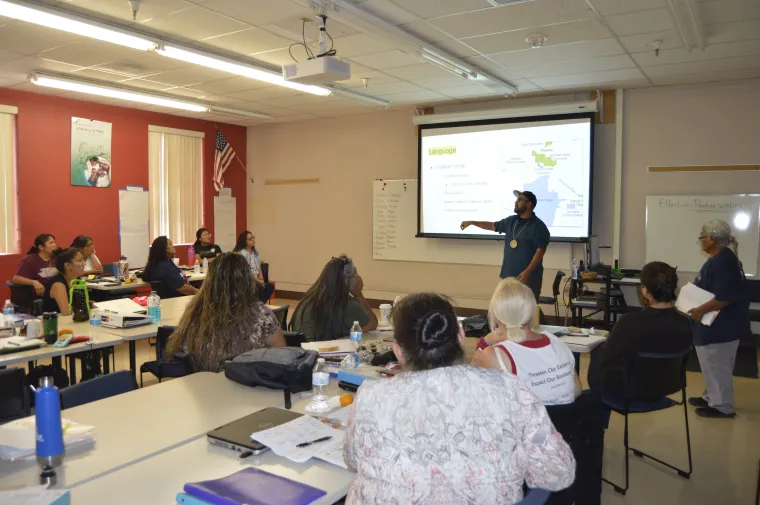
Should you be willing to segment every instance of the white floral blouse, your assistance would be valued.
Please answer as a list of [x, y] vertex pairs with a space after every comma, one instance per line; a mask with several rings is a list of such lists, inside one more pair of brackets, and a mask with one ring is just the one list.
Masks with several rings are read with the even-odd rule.
[[344, 457], [349, 468], [357, 472], [357, 477], [347, 497], [346, 504], [418, 505], [511, 505], [523, 499], [522, 485], [556, 491], [570, 486], [574, 480], [575, 462], [571, 450], [552, 424], [544, 407], [534, 394], [513, 375], [496, 370], [460, 365], [419, 372], [405, 372], [391, 379], [367, 381], [361, 387], [349, 417], [345, 440]]

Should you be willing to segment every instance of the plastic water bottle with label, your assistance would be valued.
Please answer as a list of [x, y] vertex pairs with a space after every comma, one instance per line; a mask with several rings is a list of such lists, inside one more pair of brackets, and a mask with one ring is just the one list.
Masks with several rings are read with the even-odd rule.
[[158, 294], [154, 291], [152, 291], [148, 298], [148, 316], [152, 318], [154, 324], [158, 324], [161, 319], [161, 315], [160, 298]]
[[318, 358], [317, 362], [313, 370], [312, 382], [313, 386], [313, 398], [307, 409], [309, 412], [323, 412], [329, 409], [328, 403], [327, 388], [329, 384], [329, 380], [330, 376], [327, 365], [324, 358]]
[[197, 260], [195, 260], [194, 265], [194, 272], [193, 270], [194, 275], [200, 275], [201, 271], [201, 269], [200, 262]]
[[96, 311], [92, 311], [90, 315], [89, 324], [89, 336], [91, 341], [93, 342], [97, 341], [100, 333], [101, 325], [101, 320], [100, 313]]
[[362, 328], [358, 321], [354, 321], [352, 327], [350, 331], [350, 339], [353, 343], [354, 349], [358, 349], [361, 344], [362, 338], [363, 337]]
[[207, 274], [208, 272], [209, 263], [207, 258], [204, 258], [202, 264], [202, 272], [203, 274]]
[[4, 317], [7, 316], [11, 316], [15, 314], [15, 309], [13, 304], [10, 300], [6, 300], [2, 311]]

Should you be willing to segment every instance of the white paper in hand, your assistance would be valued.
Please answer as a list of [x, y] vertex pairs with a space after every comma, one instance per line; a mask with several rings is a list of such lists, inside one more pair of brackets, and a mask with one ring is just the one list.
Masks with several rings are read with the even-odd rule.
[[[676, 304], [676, 308], [685, 313], [710, 301], [716, 297], [713, 294], [703, 289], [698, 287], [692, 283], [688, 283], [680, 289]], [[700, 323], [707, 326], [711, 325], [719, 311], [712, 311], [705, 314]]]

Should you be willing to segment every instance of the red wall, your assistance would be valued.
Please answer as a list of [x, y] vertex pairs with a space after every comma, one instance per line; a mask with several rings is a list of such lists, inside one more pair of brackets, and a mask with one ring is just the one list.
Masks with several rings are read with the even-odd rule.
[[[56, 236], [58, 245], [66, 248], [75, 236], [83, 234], [92, 236], [99, 257], [104, 264], [118, 259], [120, 252], [118, 229], [118, 191], [128, 185], [137, 185], [149, 189], [148, 160], [148, 126], [153, 125], [205, 132], [203, 167], [203, 224], [213, 232], [213, 198], [216, 194], [212, 182], [215, 139], [214, 123], [197, 119], [42, 95], [0, 88], [0, 104], [17, 106], [17, 183], [20, 254], [0, 255], [0, 280], [10, 280], [22, 256], [33, 244], [35, 236], [41, 233], [51, 233]], [[70, 185], [70, 125], [72, 116], [93, 119], [112, 123], [112, 188], [75, 187]], [[245, 229], [247, 220], [246, 201], [246, 174], [238, 162], [234, 160], [225, 173], [225, 186], [230, 186], [237, 205], [236, 219], [238, 231]], [[246, 127], [216, 123], [242, 161], [246, 160]], [[4, 283], [0, 287], [0, 299], [9, 298], [9, 291]], [[178, 255], [184, 265], [187, 257], [186, 248], [179, 248]]]

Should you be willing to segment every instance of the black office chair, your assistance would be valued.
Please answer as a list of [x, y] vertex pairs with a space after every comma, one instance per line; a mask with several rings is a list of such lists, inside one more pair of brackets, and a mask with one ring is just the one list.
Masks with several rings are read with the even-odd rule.
[[185, 375], [190, 375], [196, 373], [200, 371], [195, 360], [192, 355], [185, 352], [176, 352], [173, 354], [173, 358], [181, 363], [185, 373]]
[[[624, 440], [625, 452], [625, 487], [621, 487], [606, 479], [602, 479], [612, 486], [616, 492], [625, 495], [629, 487], [629, 450], [639, 457], [646, 457], [677, 471], [680, 476], [689, 479], [692, 472], [692, 460], [686, 396], [686, 362], [692, 347], [677, 353], [664, 354], [637, 352], [623, 372], [624, 393], [622, 396], [606, 394], [602, 395], [602, 402], [611, 410], [625, 416]], [[629, 446], [629, 437], [628, 420], [629, 414], [654, 412], [672, 407], [678, 405], [683, 405], [689, 467], [688, 472], [634, 448]], [[681, 391], [681, 402], [676, 401], [668, 397]], [[641, 384], [646, 384], [647, 392], [641, 391]]]
[[543, 304], [554, 305], [555, 311], [555, 316], [558, 320], [560, 316], [559, 309], [559, 299], [561, 280], [566, 275], [563, 271], [558, 271], [555, 276], [552, 287], [552, 296], [539, 296], [538, 304]]
[[285, 338], [286, 343], [288, 347], [301, 347], [302, 343], [306, 342], [306, 337], [302, 332], [282, 331]]
[[264, 280], [265, 283], [269, 283], [269, 264], [263, 261], [260, 265], [262, 276]]
[[284, 332], [287, 328], [287, 319], [289, 307], [289, 303], [274, 309], [273, 308], [273, 312], [277, 318], [281, 328]]
[[61, 408], [66, 409], [114, 396], [134, 390], [132, 375], [130, 371], [125, 370], [94, 378], [92, 379], [64, 389], [60, 391], [61, 403]]
[[6, 285], [10, 291], [10, 298], [16, 312], [23, 313], [32, 313], [35, 296], [32, 286], [29, 285], [15, 284], [10, 281], [6, 281]]
[[150, 281], [151, 290], [156, 292], [161, 299], [170, 298], [166, 284], [162, 281]]
[[140, 367], [140, 387], [143, 388], [143, 373], [150, 373], [157, 377], [160, 383], [163, 378], [171, 378], [182, 377], [186, 375], [187, 365], [174, 358], [166, 359], [165, 354], [168, 340], [175, 328], [174, 326], [159, 326], [156, 337], [156, 360], [143, 363]]
[[0, 369], [0, 424], [21, 418], [26, 417], [30, 414], [29, 393], [25, 371], [23, 368], [8, 368], [6, 369]]

